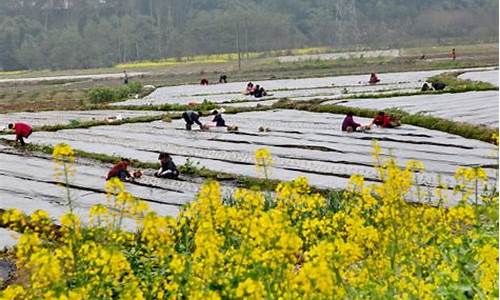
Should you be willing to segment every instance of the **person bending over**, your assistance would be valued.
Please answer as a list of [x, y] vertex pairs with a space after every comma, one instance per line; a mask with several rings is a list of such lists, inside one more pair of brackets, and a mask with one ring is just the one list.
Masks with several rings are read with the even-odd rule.
[[255, 90], [254, 84], [251, 82], [250, 81], [247, 85], [246, 89], [245, 90], [245, 95], [253, 95], [253, 94]]
[[267, 96], [268, 95], [266, 90], [262, 87], [260, 87], [260, 94], [263, 96]]
[[444, 90], [446, 86], [446, 84], [442, 82], [434, 82], [433, 81], [432, 86], [436, 91], [440, 90]]
[[161, 153], [160, 153], [158, 158], [160, 162], [161, 167], [159, 169], [154, 175], [156, 177], [163, 178], [174, 179], [178, 177], [179, 173], [174, 162], [169, 154], [163, 152]]
[[422, 92], [424, 92], [432, 90], [430, 86], [429, 87], [428, 83], [424, 83], [421, 89]]
[[110, 180], [110, 179], [115, 177], [119, 178], [123, 182], [128, 180], [129, 179], [133, 178], [133, 177], [128, 170], [128, 165], [130, 164], [130, 160], [126, 158], [122, 158], [120, 162], [115, 165], [109, 172], [107, 176], [106, 180]]
[[227, 75], [223, 74], [222, 74], [219, 79], [219, 83], [227, 83]]
[[19, 123], [14, 123], [8, 124], [8, 128], [15, 131], [16, 137], [16, 143], [20, 142], [23, 147], [25, 145], [24, 138], [28, 138], [32, 133], [32, 128], [29, 124], [23, 123], [17, 122]]
[[391, 117], [387, 115], [383, 112], [382, 111], [378, 113], [378, 114], [374, 119], [372, 122], [372, 124], [376, 125], [383, 128], [393, 128], [397, 127], [401, 125], [399, 121], [391, 118]]
[[255, 96], [253, 97], [260, 98], [266, 96], [267, 96], [267, 94], [266, 90], [262, 87], [258, 85], [256, 85], [255, 90], [253, 95]]
[[203, 126], [199, 119], [202, 115], [202, 113], [200, 110], [198, 113], [191, 111], [187, 111], [183, 113], [182, 116], [186, 123], [186, 130], [191, 130], [194, 123], [198, 124], [200, 127], [200, 129], [203, 129]]

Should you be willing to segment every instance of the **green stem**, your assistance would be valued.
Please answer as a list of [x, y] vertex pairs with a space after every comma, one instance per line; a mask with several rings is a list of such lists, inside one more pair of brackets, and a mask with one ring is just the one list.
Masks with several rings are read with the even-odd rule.
[[68, 168], [66, 162], [63, 162], [63, 166], [65, 182], [66, 189], [67, 195], [68, 205], [71, 213], [73, 214], [73, 208], [71, 196], [69, 185], [69, 179]]

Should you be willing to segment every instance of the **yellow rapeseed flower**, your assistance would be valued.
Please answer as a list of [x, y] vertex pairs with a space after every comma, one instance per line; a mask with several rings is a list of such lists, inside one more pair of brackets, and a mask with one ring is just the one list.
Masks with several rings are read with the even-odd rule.
[[268, 178], [269, 173], [268, 173], [273, 164], [272, 156], [271, 153], [268, 148], [259, 148], [255, 153], [255, 160], [258, 173], [259, 172], [263, 171], [265, 178]]

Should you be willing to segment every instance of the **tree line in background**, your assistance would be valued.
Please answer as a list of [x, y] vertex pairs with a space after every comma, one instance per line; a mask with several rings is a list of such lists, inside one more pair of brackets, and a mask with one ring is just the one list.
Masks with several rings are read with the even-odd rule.
[[412, 41], [437, 41], [456, 38], [473, 40], [498, 39], [498, 0], [379, 0], [375, 1], [345, 0], [32, 0], [1, 0], [0, 5], [0, 70], [33, 69], [60, 69], [102, 67], [124, 62], [217, 53], [236, 52], [238, 39], [241, 51], [263, 51], [315, 46], [346, 47], [398, 47]]

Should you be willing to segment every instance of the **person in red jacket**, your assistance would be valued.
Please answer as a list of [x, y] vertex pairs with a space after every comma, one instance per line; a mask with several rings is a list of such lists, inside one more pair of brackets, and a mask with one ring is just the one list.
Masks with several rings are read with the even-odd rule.
[[107, 176], [106, 180], [108, 180], [114, 177], [118, 177], [121, 181], [125, 181], [130, 178], [134, 178], [133, 177], [128, 170], [128, 165], [130, 164], [130, 160], [126, 158], [122, 158], [120, 162], [115, 165], [109, 172]]
[[372, 122], [372, 126], [373, 124], [383, 128], [393, 128], [397, 127], [401, 125], [399, 121], [398, 120], [394, 120], [389, 116], [384, 113], [382, 111], [378, 113], [378, 114], [374, 119]]
[[16, 135], [16, 142], [20, 142], [23, 147], [25, 145], [24, 138], [28, 138], [32, 133], [32, 127], [28, 124], [18, 122], [20, 123], [14, 123], [8, 124], [8, 128], [14, 130]]
[[380, 82], [380, 80], [375, 73], [371, 73], [369, 81], [369, 83], [373, 85], [374, 84], [378, 84], [376, 83]]

